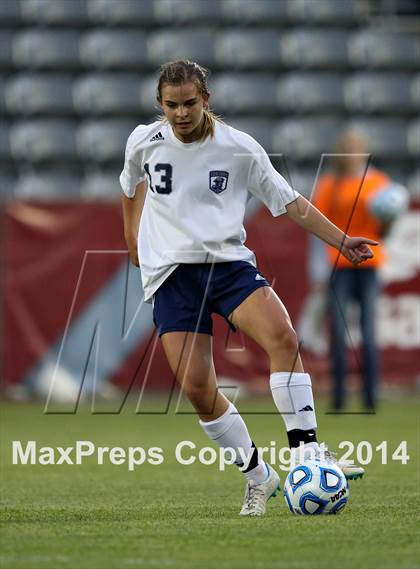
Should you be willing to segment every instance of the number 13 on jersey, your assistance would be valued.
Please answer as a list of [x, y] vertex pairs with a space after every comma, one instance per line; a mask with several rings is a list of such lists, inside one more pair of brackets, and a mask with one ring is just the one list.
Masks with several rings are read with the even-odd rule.
[[161, 194], [170, 194], [172, 191], [172, 165], [165, 163], [159, 163], [154, 166], [153, 172], [159, 176], [157, 184], [153, 185], [152, 178], [150, 170], [150, 166], [148, 163], [144, 163], [144, 168], [148, 177], [151, 191]]

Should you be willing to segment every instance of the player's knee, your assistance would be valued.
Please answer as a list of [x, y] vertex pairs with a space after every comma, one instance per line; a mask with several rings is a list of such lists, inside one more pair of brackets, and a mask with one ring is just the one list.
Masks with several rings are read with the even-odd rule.
[[297, 335], [291, 324], [286, 326], [280, 327], [273, 332], [270, 337], [268, 344], [268, 350], [269, 354], [276, 353], [280, 351], [285, 352], [289, 352], [295, 354], [298, 349], [298, 340]]
[[187, 396], [192, 403], [198, 405], [207, 397], [209, 388], [207, 383], [200, 383], [192, 381], [186, 381], [183, 386], [184, 391]]

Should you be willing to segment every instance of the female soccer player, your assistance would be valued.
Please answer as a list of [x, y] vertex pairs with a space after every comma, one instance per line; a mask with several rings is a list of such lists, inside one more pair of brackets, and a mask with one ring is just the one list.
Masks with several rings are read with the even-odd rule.
[[[124, 194], [122, 198], [125, 236], [131, 260], [141, 271], [145, 300], [153, 303], [154, 320], [172, 371], [196, 410], [205, 433], [221, 447], [233, 449], [235, 461], [248, 480], [241, 515], [264, 515], [267, 501], [281, 487], [278, 474], [260, 458], [243, 420], [235, 407], [218, 389], [212, 353], [212, 312], [222, 315], [233, 329], [240, 328], [266, 351], [270, 360], [270, 384], [275, 404], [285, 423], [290, 447], [295, 454], [302, 444], [304, 451], [317, 451], [316, 421], [310, 376], [304, 370], [299, 354], [297, 338], [284, 305], [256, 266], [255, 256], [244, 244], [246, 236], [243, 226], [246, 204], [250, 193], [260, 199], [275, 217], [285, 213], [299, 225], [340, 250], [345, 257], [357, 264], [373, 256], [369, 246], [377, 242], [361, 237], [349, 237], [336, 227], [303, 197], [298, 194], [273, 167], [265, 151], [252, 137], [221, 122], [209, 109], [209, 94], [205, 70], [195, 62], [177, 61], [162, 65], [157, 88], [157, 100], [164, 114], [162, 119], [147, 125], [139, 125], [128, 138], [124, 166], [120, 181]], [[357, 477], [363, 473], [363, 469], [344, 465], [346, 477]]]

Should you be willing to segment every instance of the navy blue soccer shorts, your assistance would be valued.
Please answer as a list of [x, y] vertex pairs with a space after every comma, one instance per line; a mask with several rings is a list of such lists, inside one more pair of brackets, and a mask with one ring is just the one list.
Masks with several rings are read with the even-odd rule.
[[186, 331], [202, 333], [212, 335], [212, 314], [216, 313], [225, 318], [233, 331], [237, 330], [228, 319], [229, 315], [257, 288], [270, 285], [263, 275], [251, 263], [244, 261], [233, 261], [220, 263], [180, 264], [163, 283], [155, 293], [153, 304], [153, 316], [154, 322], [160, 336], [167, 332], [178, 331]]

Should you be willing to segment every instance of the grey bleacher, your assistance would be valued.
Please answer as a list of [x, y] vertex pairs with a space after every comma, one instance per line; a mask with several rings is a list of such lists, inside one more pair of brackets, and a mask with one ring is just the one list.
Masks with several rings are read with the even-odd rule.
[[417, 168], [417, 169], [409, 174], [407, 180], [407, 186], [409, 190], [411, 195], [416, 197], [418, 201], [419, 199], [420, 201], [420, 167]]
[[101, 163], [105, 163], [112, 160], [121, 161], [124, 154], [126, 142], [129, 134], [137, 125], [137, 120], [105, 118], [107, 119], [88, 120], [81, 123], [77, 130], [76, 139], [77, 152], [80, 158], [89, 161]]
[[140, 92], [141, 106], [145, 113], [152, 118], [157, 114], [163, 114], [159, 107], [156, 99], [157, 95], [157, 77], [154, 73], [153, 75], [149, 75], [140, 77]]
[[272, 121], [266, 118], [257, 118], [250, 116], [245, 117], [243, 116], [232, 116], [228, 124], [237, 129], [245, 132], [252, 136], [268, 151], [272, 150], [272, 132], [273, 128]]
[[262, 113], [270, 113], [272, 109], [276, 107], [276, 79], [274, 75], [265, 73], [253, 73], [241, 74], [236, 72], [219, 74], [212, 79], [211, 86], [211, 90], [214, 94], [212, 98], [212, 105], [220, 112], [261, 114]]
[[316, 180], [317, 169], [315, 166], [311, 167], [300, 167], [295, 164], [291, 164], [288, 166], [288, 170], [286, 178], [292, 186], [297, 191], [301, 194], [310, 199], [313, 191]]
[[236, 28], [228, 28], [219, 33], [214, 47], [215, 55], [215, 64], [220, 68], [226, 67], [234, 69], [262, 69], [277, 68], [281, 66], [280, 49], [280, 32], [274, 29], [246, 29], [246, 31]]
[[15, 182], [15, 178], [12, 173], [0, 170], [0, 202], [8, 200], [14, 198]]
[[290, 23], [291, 13], [290, 7], [292, 4], [287, 0], [280, 2], [277, 0], [260, 0], [257, 2], [248, 1], [244, 3], [242, 0], [222, 0], [221, 5], [221, 12], [222, 20], [230, 24], [249, 25], [261, 24], [268, 25], [283, 25]]
[[[1, 196], [10, 195], [14, 185], [19, 196], [71, 197], [114, 199], [127, 136], [138, 123], [151, 123], [161, 113], [156, 101], [157, 72], [161, 63], [179, 58], [193, 59], [210, 69], [210, 107], [228, 123], [254, 136], [273, 156], [274, 165], [293, 174], [297, 188], [307, 193], [322, 153], [334, 152], [336, 136], [347, 126], [355, 125], [367, 133], [371, 141], [372, 161], [407, 182], [412, 192], [418, 175], [420, 86], [420, 34], [415, 32], [420, 23], [420, 9], [408, 18], [406, 28], [398, 28], [398, 16], [393, 13], [392, 2], [355, 0], [0, 0], [0, 114], [5, 115], [0, 127]], [[383, 25], [381, 15], [388, 17]]]
[[348, 52], [347, 48], [348, 32], [343, 29], [329, 29], [321, 31], [315, 28], [307, 29], [300, 29], [284, 33], [281, 37], [281, 57], [284, 65], [290, 67], [300, 66], [302, 68], [322, 68], [327, 69], [345, 67], [348, 65]]
[[8, 81], [5, 96], [6, 107], [9, 113], [13, 115], [24, 115], [46, 114], [51, 115], [70, 114], [73, 112], [72, 89], [72, 81], [71, 76], [62, 73], [50, 74], [29, 72], [15, 75]]
[[323, 153], [330, 153], [334, 152], [335, 144], [341, 129], [341, 125], [340, 121], [332, 117], [307, 117], [303, 118], [295, 118], [282, 120], [274, 126], [272, 148], [277, 152], [299, 159], [319, 159]]
[[408, 112], [416, 110], [415, 103], [412, 98], [411, 92], [413, 79], [410, 74], [387, 72], [389, 73], [368, 72], [364, 71], [359, 73], [350, 75], [345, 84], [345, 95], [346, 105], [351, 112], [364, 112], [368, 113], [375, 112], [395, 112], [396, 107], [400, 112]]
[[81, 181], [79, 176], [70, 173], [66, 171], [49, 170], [43, 171], [38, 172], [34, 171], [24, 172], [18, 177], [14, 190], [14, 197], [20, 199], [43, 199], [47, 200], [54, 199], [60, 199], [64, 200], [73, 199], [78, 199], [80, 196], [80, 185]]
[[292, 72], [283, 74], [277, 83], [277, 103], [280, 108], [289, 111], [299, 112], [330, 111], [334, 112], [343, 110], [344, 104], [343, 79], [343, 75], [335, 72], [326, 72]]
[[7, 30], [0, 30], [0, 70], [6, 70], [10, 69], [13, 65], [12, 54], [12, 45], [13, 33]]
[[354, 33], [349, 39], [349, 57], [352, 64], [362, 66], [369, 68], [399, 68], [418, 69], [420, 56], [420, 36], [413, 33], [399, 33], [395, 31], [380, 30], [368, 28]]
[[22, 21], [26, 24], [76, 25], [80, 25], [86, 23], [87, 17], [87, 6], [85, 0], [21, 0], [21, 13]]
[[408, 149], [410, 154], [418, 160], [420, 157], [420, 119], [418, 118], [413, 121], [408, 125], [407, 134], [407, 143]]
[[6, 82], [4, 77], [0, 75], [0, 116], [2, 116], [6, 108], [5, 94], [6, 86]]
[[17, 122], [10, 128], [10, 147], [12, 157], [18, 162], [23, 161], [33, 163], [58, 160], [67, 160], [76, 159], [75, 132], [75, 126], [72, 120], [45, 118], [37, 118], [24, 121]]
[[411, 97], [412, 103], [414, 108], [418, 110], [420, 107], [420, 74], [417, 74], [419, 75], [413, 77], [411, 84]]
[[159, 24], [174, 25], [185, 23], [208, 24], [219, 21], [221, 17], [221, 5], [220, 0], [213, 0], [210, 2], [206, 0], [196, 0], [193, 2], [190, 0], [178, 0], [175, 2], [172, 0], [155, 0], [154, 5], [154, 17]]
[[88, 173], [81, 183], [80, 193], [83, 198], [105, 200], [114, 200], [119, 198], [121, 190], [119, 183], [120, 170], [115, 170], [110, 172], [106, 171], [100, 171]]
[[9, 125], [3, 121], [1, 121], [0, 126], [0, 162], [6, 162], [11, 159], [10, 144], [10, 132]]
[[407, 123], [404, 119], [398, 118], [374, 118], [363, 116], [353, 117], [349, 124], [349, 126], [364, 133], [368, 139], [369, 143], [369, 150], [373, 157], [378, 154], [381, 158], [398, 159], [404, 159], [408, 153], [407, 130]]
[[145, 32], [134, 30], [126, 30], [101, 28], [90, 31], [84, 33], [80, 39], [80, 60], [82, 65], [87, 68], [100, 69], [129, 69], [138, 70], [148, 62], [147, 55], [147, 41]]
[[147, 43], [147, 52], [149, 61], [154, 67], [158, 66], [167, 61], [172, 61], [178, 59], [189, 59], [201, 62], [202, 65], [213, 65], [214, 61], [214, 33], [206, 28], [199, 29], [198, 27], [186, 34], [184, 30], [175, 30], [171, 28], [160, 31], [152, 32], [149, 36]]
[[98, 25], [104, 24], [105, 25], [143, 26], [147, 27], [150, 23], [154, 21], [154, 4], [149, 0], [88, 0], [87, 5], [87, 10], [89, 19], [93, 24]]
[[77, 113], [90, 115], [113, 114], [131, 114], [140, 113], [141, 109], [140, 86], [140, 79], [138, 74], [114, 73], [92, 73], [84, 75], [75, 80], [73, 86], [73, 92], [74, 108]]
[[2, 26], [8, 25], [15, 26], [21, 22], [21, 5], [15, 0], [1, 0], [0, 5], [0, 21]]
[[308, 22], [312, 25], [321, 24], [326, 24], [347, 26], [351, 26], [364, 21], [368, 17], [370, 10], [369, 3], [364, 0], [346, 0], [342, 1], [338, 0], [299, 0], [288, 3], [290, 16], [296, 21], [303, 22]]
[[13, 63], [18, 68], [43, 69], [54, 69], [58, 71], [76, 69], [80, 66], [79, 53], [79, 40], [80, 32], [72, 29], [62, 29], [58, 30], [54, 26], [53, 30], [32, 28], [24, 31], [18, 32], [14, 35], [12, 45]]

